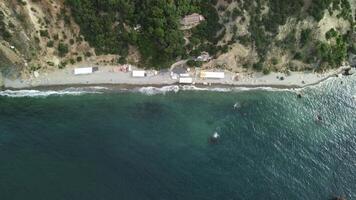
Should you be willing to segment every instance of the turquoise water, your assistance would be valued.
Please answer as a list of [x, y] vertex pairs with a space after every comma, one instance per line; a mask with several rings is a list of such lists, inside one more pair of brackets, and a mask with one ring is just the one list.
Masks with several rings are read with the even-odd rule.
[[[64, 95], [53, 95], [45, 97], [24, 97], [20, 98], [0, 97], [0, 199], [23, 200], [62, 200], [120, 199], [125, 200], [168, 199], [221, 200], [244, 199], [328, 199], [334, 195], [342, 195], [348, 199], [356, 199], [356, 98], [356, 77], [343, 78], [343, 85], [338, 78], [317, 86], [302, 90], [303, 98], [298, 99], [295, 91], [237, 91], [229, 92], [189, 91], [169, 92], [165, 94], [147, 95], [136, 92], [106, 92], [102, 94]], [[214, 145], [208, 143], [208, 139], [216, 130], [221, 136], [219, 143]], [[322, 122], [315, 122], [316, 115], [322, 116]], [[236, 103], [241, 106], [237, 109], [232, 106]]]

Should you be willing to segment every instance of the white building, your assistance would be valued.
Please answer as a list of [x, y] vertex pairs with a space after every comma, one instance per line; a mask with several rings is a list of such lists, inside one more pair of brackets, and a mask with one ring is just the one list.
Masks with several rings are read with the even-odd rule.
[[75, 68], [74, 70], [74, 74], [77, 75], [92, 74], [93, 72], [93, 67], [88, 67], [84, 68]]

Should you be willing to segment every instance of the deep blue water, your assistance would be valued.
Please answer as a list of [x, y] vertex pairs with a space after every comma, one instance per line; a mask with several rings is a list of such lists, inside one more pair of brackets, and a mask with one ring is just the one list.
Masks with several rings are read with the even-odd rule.
[[[89, 200], [93, 199], [116, 200], [153, 200], [190, 199], [194, 200], [271, 199], [309, 199], [318, 200], [328, 199], [334, 195], [341, 195], [349, 199], [356, 199], [356, 96], [356, 77], [343, 78], [343, 84], [337, 79], [325, 82], [321, 85], [301, 90], [304, 98], [298, 99], [295, 91], [251, 91], [235, 92], [183, 91], [152, 95], [147, 95], [135, 92], [110, 92], [101, 94], [67, 95], [54, 95], [46, 97], [24, 97], [20, 98], [0, 97], [0, 199], [11, 200]], [[208, 143], [208, 139], [216, 130], [221, 136], [219, 143], [214, 145]], [[317, 114], [323, 118], [321, 122], [314, 121]], [[238, 102], [240, 108], [234, 110], [233, 105]]]

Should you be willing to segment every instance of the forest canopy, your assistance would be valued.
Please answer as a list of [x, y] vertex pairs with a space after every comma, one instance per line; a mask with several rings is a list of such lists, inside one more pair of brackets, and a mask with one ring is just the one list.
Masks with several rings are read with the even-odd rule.
[[[140, 64], [145, 67], [164, 68], [168, 67], [177, 60], [196, 56], [205, 51], [213, 56], [228, 52], [229, 46], [239, 41], [243, 45], [256, 49], [260, 62], [264, 62], [266, 56], [272, 45], [276, 45], [287, 51], [294, 53], [294, 57], [308, 63], [324, 62], [335, 68], [346, 58], [346, 54], [350, 46], [350, 41], [354, 35], [353, 30], [345, 35], [338, 36], [336, 45], [323, 44], [311, 37], [312, 30], [301, 30], [299, 47], [294, 45], [298, 43], [294, 28], [281, 42], [275, 39], [280, 27], [286, 23], [290, 17], [301, 20], [310, 16], [316, 23], [323, 18], [325, 11], [330, 13], [337, 11], [338, 17], [350, 21], [351, 27], [355, 25], [352, 16], [351, 7], [347, 0], [312, 0], [307, 6], [303, 0], [286, 1], [282, 0], [255, 0], [250, 3], [239, 0], [227, 0], [217, 5], [218, 0], [66, 0], [67, 5], [71, 8], [72, 14], [81, 29], [81, 33], [85, 38], [95, 49], [97, 54], [116, 54], [120, 56], [120, 63], [124, 63], [129, 52], [129, 46], [137, 47], [141, 56]], [[232, 37], [231, 41], [223, 40], [228, 26], [234, 23], [238, 16], [245, 20], [245, 16], [249, 16], [248, 34]], [[180, 18], [193, 13], [198, 13], [204, 16], [205, 20], [185, 34], [180, 28]], [[220, 17], [223, 12], [230, 13], [232, 21], [225, 21]], [[233, 3], [238, 6], [231, 10], [224, 10]], [[234, 35], [240, 29], [234, 24]], [[266, 13], [265, 4], [269, 8]], [[342, 51], [342, 53], [335, 54], [336, 51]]]
[[[95, 48], [97, 54], [118, 54], [123, 57], [126, 57], [128, 53], [128, 46], [131, 45], [137, 46], [143, 59], [142, 61], [145, 66], [151, 66], [157, 68], [167, 67], [176, 59], [186, 54], [184, 37], [183, 33], [179, 28], [179, 20], [185, 15], [200, 11], [202, 7], [216, 10], [209, 1], [191, 0], [99, 0], [65, 0], [70, 7], [75, 20], [81, 26], [81, 32], [89, 43]], [[204, 25], [204, 31], [208, 38], [214, 37], [217, 31], [216, 27], [210, 28]], [[215, 16], [214, 22], [207, 21], [213, 26], [217, 26], [218, 16]]]

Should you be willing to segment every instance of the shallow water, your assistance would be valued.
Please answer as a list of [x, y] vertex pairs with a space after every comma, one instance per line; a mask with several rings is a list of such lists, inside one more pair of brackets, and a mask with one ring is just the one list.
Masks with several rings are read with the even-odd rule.
[[[14, 95], [2, 92], [0, 99], [0, 199], [74, 199], [78, 200], [103, 199], [207, 199], [327, 199], [334, 195], [342, 195], [350, 199], [356, 199], [356, 97], [356, 77], [347, 77], [341, 85], [340, 79], [329, 80], [320, 85], [298, 91], [303, 94], [303, 98], [298, 99], [295, 91], [278, 90], [274, 91], [259, 90], [245, 91], [238, 90], [198, 91], [171, 89], [176, 92], [167, 92], [167, 88], [162, 90], [149, 88], [123, 92], [111, 92], [99, 87], [89, 93], [73, 89], [53, 93], [34, 91], [30, 94], [26, 91], [18, 92]], [[216, 145], [209, 144], [208, 139], [216, 130], [222, 136]], [[318, 114], [324, 119], [319, 123], [314, 120]], [[234, 110], [235, 102], [241, 106]], [[21, 98], [6, 97], [16, 96]]]

